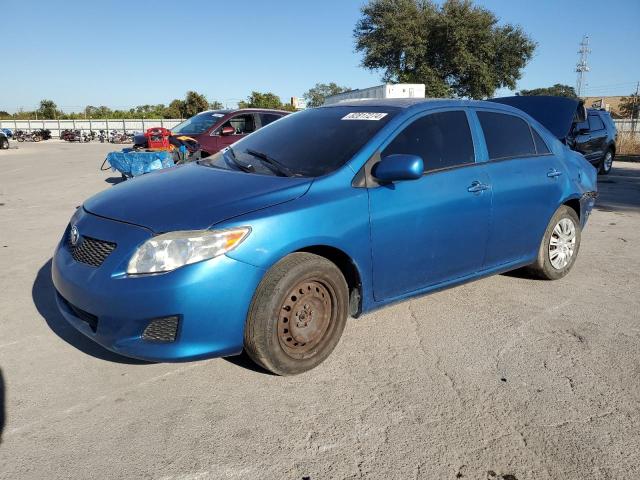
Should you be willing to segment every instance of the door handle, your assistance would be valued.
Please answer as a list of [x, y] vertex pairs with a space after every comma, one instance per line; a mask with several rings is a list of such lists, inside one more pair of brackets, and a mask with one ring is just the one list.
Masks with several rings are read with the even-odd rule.
[[468, 188], [468, 192], [473, 193], [477, 193], [481, 192], [490, 188], [490, 186], [486, 184], [484, 184], [478, 181], [474, 181]]
[[547, 173], [547, 177], [552, 178], [558, 177], [558, 176], [562, 175], [562, 172], [554, 168], [554, 169], [549, 170]]

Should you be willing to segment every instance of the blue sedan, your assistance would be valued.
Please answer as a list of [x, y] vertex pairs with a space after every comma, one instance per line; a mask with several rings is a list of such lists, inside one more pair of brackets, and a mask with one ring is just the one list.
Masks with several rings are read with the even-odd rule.
[[59, 309], [72, 326], [113, 352], [150, 361], [179, 361], [240, 354], [243, 350], [262, 367], [284, 376], [312, 369], [328, 357], [338, 343], [348, 318], [399, 300], [524, 266], [543, 279], [560, 279], [571, 270], [578, 254], [582, 232], [596, 198], [596, 170], [579, 154], [568, 149], [538, 121], [514, 107], [493, 102], [403, 99], [353, 102], [312, 109], [284, 117], [213, 156], [195, 163], [138, 177], [90, 198], [75, 212], [55, 252], [52, 271]]

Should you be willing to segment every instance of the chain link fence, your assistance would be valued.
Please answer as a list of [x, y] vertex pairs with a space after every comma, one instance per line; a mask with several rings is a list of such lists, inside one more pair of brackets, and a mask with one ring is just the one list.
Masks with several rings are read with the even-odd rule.
[[84, 120], [0, 120], [0, 128], [8, 128], [14, 131], [17, 130], [30, 131], [40, 129], [46, 129], [50, 130], [53, 138], [59, 138], [61, 132], [67, 129], [74, 130], [88, 131], [92, 130], [95, 131], [104, 130], [108, 132], [115, 130], [123, 132], [144, 132], [148, 128], [160, 126], [170, 129], [182, 122], [182, 119], [88, 119]]

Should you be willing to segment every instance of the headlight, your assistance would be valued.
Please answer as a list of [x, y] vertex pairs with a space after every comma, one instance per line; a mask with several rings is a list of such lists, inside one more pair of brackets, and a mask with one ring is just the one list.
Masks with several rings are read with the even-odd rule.
[[248, 227], [242, 227], [226, 230], [210, 231], [206, 230], [194, 231], [182, 231], [166, 233], [149, 239], [138, 248], [130, 260], [127, 269], [127, 274], [140, 274], [166, 272], [174, 270], [182, 266], [209, 259], [224, 254], [239, 245], [252, 230]]

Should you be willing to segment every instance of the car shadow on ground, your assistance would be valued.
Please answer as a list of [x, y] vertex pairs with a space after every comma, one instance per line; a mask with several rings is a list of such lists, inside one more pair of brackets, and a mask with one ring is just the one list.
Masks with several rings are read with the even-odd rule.
[[276, 376], [277, 375], [265, 369], [253, 362], [249, 356], [243, 351], [240, 355], [227, 357], [223, 357], [222, 359], [234, 365], [254, 372], [272, 376]]
[[87, 338], [67, 323], [58, 310], [55, 299], [55, 291], [51, 277], [51, 266], [52, 262], [50, 258], [39, 270], [32, 287], [32, 299], [38, 311], [52, 331], [63, 340], [84, 353], [99, 359], [119, 363], [143, 365], [152, 363], [126, 357], [113, 353]]
[[595, 207], [597, 210], [606, 211], [618, 211], [633, 210], [637, 211], [640, 207], [640, 169], [634, 168], [628, 168], [633, 164], [627, 162], [615, 164], [609, 175], [598, 175], [598, 196]]
[[126, 180], [126, 179], [120, 176], [121, 177], [117, 177], [113, 176], [115, 177], [107, 177], [105, 180], [105, 182], [110, 184], [112, 185], [116, 185]]

